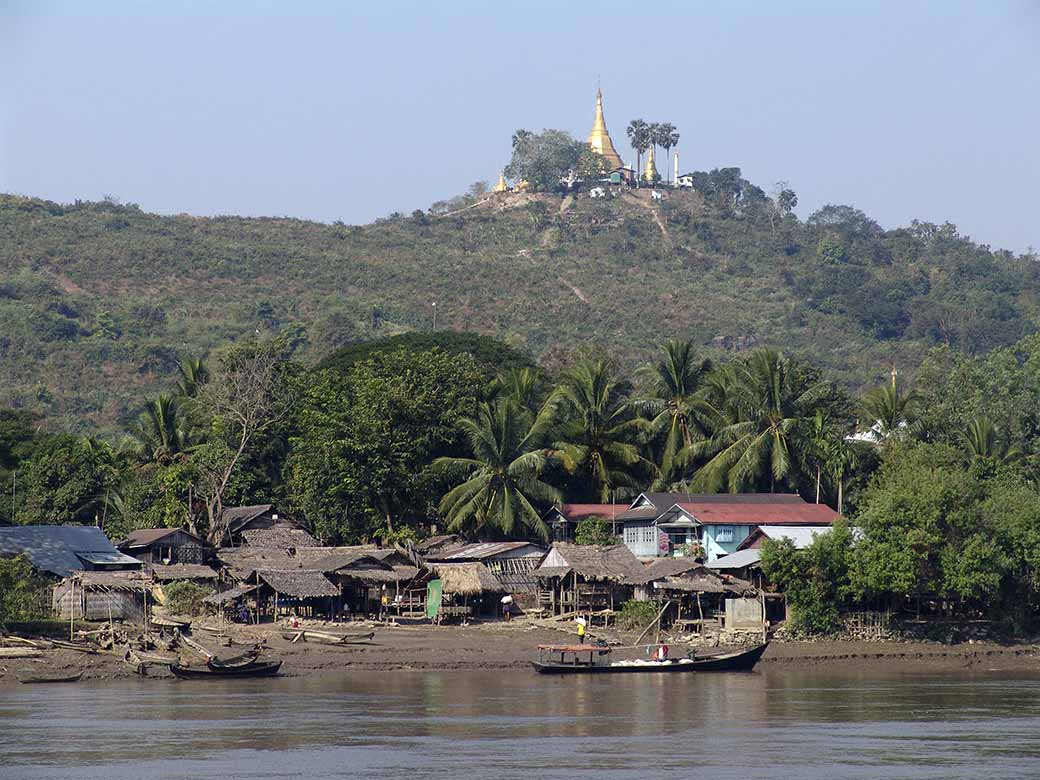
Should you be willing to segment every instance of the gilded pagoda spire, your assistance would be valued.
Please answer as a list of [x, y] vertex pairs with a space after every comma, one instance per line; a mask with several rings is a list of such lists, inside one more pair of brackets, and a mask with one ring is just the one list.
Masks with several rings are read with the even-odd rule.
[[653, 183], [660, 178], [655, 165], [655, 160], [654, 147], [652, 144], [649, 149], [645, 167], [642, 173], [642, 177], [645, 182]]
[[506, 192], [508, 188], [504, 175], [504, 172], [500, 172], [499, 180], [492, 191], [496, 193]]
[[610, 169], [623, 168], [623, 162], [613, 144], [606, 126], [603, 111], [601, 90], [597, 89], [597, 93], [595, 114], [593, 127], [587, 141], [592, 150], [603, 156], [606, 160]]

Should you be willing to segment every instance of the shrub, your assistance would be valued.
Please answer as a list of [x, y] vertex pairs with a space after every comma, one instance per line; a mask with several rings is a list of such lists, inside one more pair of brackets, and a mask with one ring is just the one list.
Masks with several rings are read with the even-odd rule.
[[656, 617], [660, 607], [654, 602], [630, 600], [624, 603], [620, 612], [617, 617], [617, 626], [622, 630], [640, 630], [648, 626]]
[[8, 558], [0, 557], [0, 625], [13, 621], [36, 620], [51, 617], [49, 604], [49, 589], [47, 581], [34, 570], [28, 558], [22, 555]]
[[607, 546], [615, 544], [617, 540], [612, 534], [610, 523], [604, 518], [597, 516], [590, 516], [579, 521], [576, 526], [574, 540], [577, 545], [590, 545]]
[[203, 599], [212, 594], [214, 590], [188, 581], [178, 581], [165, 586], [163, 590], [166, 598], [166, 606], [170, 612], [179, 615], [197, 616], [204, 614], [204, 606]]

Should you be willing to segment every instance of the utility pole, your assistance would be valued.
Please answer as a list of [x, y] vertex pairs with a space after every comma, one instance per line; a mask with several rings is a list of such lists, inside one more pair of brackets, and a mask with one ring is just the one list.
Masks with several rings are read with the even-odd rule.
[[436, 331], [437, 323], [437, 302], [433, 301], [431, 304], [433, 311], [433, 330]]

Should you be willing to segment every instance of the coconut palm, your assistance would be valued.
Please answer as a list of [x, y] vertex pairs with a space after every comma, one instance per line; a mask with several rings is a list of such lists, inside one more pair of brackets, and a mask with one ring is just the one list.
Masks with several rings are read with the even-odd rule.
[[645, 482], [645, 476], [655, 471], [653, 464], [643, 457], [639, 444], [640, 435], [649, 428], [647, 421], [638, 417], [635, 406], [629, 401], [631, 385], [620, 377], [615, 366], [609, 359], [598, 358], [579, 361], [566, 372], [551, 401], [556, 411], [556, 428], [555, 455], [570, 473], [577, 474], [601, 503], [607, 503], [617, 488], [639, 489]]
[[976, 417], [971, 420], [966, 430], [961, 433], [961, 441], [968, 460], [973, 461], [987, 460], [1003, 465], [1012, 463], [1021, 459], [1023, 454], [1018, 446], [1009, 444], [1001, 434], [1001, 430], [985, 417]]
[[209, 379], [209, 370], [203, 359], [185, 358], [178, 366], [179, 378], [177, 382], [178, 395], [184, 398], [195, 398], [201, 388]]
[[705, 419], [707, 412], [703, 391], [705, 379], [713, 369], [710, 359], [696, 360], [693, 341], [670, 340], [661, 346], [661, 358], [654, 365], [645, 367], [638, 372], [648, 380], [649, 397], [637, 403], [638, 410], [650, 419], [650, 432], [656, 438], [663, 438], [659, 474], [652, 489], [665, 489], [678, 479], [676, 457], [679, 452], [693, 444], [695, 438], [702, 438], [705, 431]]
[[131, 432], [139, 444], [142, 456], [147, 460], [159, 463], [166, 463], [186, 452], [191, 444], [177, 397], [163, 394], [148, 402], [145, 408]]
[[499, 374], [492, 384], [492, 394], [496, 396], [514, 401], [519, 407], [533, 414], [537, 413], [541, 406], [544, 398], [544, 384], [538, 371], [529, 367], [513, 368]]
[[500, 399], [490, 404], [480, 404], [476, 417], [461, 419], [460, 426], [467, 438], [473, 457], [440, 457], [433, 462], [433, 472], [461, 482], [441, 498], [438, 509], [452, 531], [467, 529], [478, 531], [490, 528], [507, 535], [514, 535], [523, 527], [548, 540], [549, 532], [535, 504], [551, 505], [562, 500], [561, 493], [540, 478], [548, 459], [543, 445], [548, 416], [535, 417], [509, 399]]
[[800, 443], [800, 435], [827, 390], [827, 384], [802, 373], [780, 353], [771, 349], [758, 349], [745, 360], [732, 363], [725, 375], [725, 384], [719, 388], [723, 396], [717, 402], [713, 435], [705, 441], [694, 443], [688, 450], [687, 458], [706, 458], [707, 462], [696, 473], [693, 482], [697, 489], [714, 492], [725, 486], [734, 493], [758, 484], [768, 474], [770, 490], [778, 483], [796, 475], [795, 447]]
[[861, 402], [864, 418], [872, 426], [871, 430], [881, 443], [895, 436], [903, 435], [916, 418], [921, 399], [915, 391], [904, 392], [900, 389], [894, 369], [891, 382], [868, 392]]

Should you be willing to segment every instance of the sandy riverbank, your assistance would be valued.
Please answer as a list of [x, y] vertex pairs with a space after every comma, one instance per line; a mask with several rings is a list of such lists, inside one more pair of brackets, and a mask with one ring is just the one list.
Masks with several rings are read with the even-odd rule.
[[[233, 626], [234, 640], [244, 642], [263, 637], [269, 649], [266, 655], [283, 659], [283, 674], [293, 676], [333, 673], [338, 670], [407, 671], [441, 670], [446, 671], [528, 669], [538, 644], [566, 643], [574, 640], [566, 633], [515, 621], [509, 624], [493, 623], [461, 627], [420, 625], [376, 626], [376, 637], [369, 643], [338, 647], [309, 643], [292, 644], [281, 637], [282, 627]], [[773, 642], [762, 660], [762, 668], [855, 668], [900, 671], [1013, 670], [1040, 669], [1040, 645], [1023, 643], [1009, 645], [981, 642], [947, 645], [919, 642], [819, 642]], [[84, 671], [83, 680], [136, 679], [134, 671], [113, 654], [88, 655], [66, 650], [45, 650], [42, 659], [0, 659], [0, 685], [15, 684], [18, 676], [30, 670], [37, 674]], [[237, 652], [220, 647], [218, 640], [202, 631], [196, 631], [195, 639], [220, 654]], [[199, 656], [186, 649], [181, 652], [186, 662], [200, 664]], [[165, 670], [153, 669], [149, 676], [169, 676]], [[686, 649], [678, 644], [674, 650], [681, 652]]]

